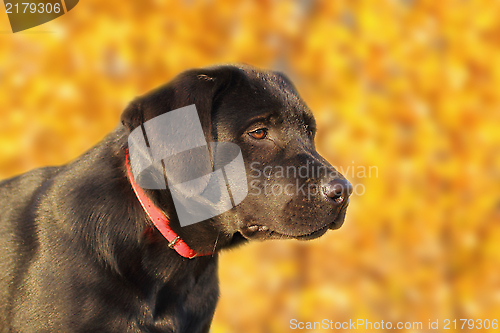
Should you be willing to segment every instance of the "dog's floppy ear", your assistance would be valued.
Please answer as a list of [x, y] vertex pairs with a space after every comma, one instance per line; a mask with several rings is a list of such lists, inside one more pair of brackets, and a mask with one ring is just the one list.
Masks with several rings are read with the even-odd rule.
[[[211, 124], [214, 111], [225, 91], [243, 77], [243, 71], [232, 66], [190, 70], [181, 74], [169, 83], [144, 96], [134, 100], [123, 113], [121, 118], [123, 125], [129, 130], [128, 143], [130, 165], [135, 181], [144, 189], [166, 189], [167, 185], [179, 203], [200, 198], [201, 193], [212, 183], [211, 178], [218, 180], [217, 175], [211, 175], [214, 170], [214, 152], [210, 143], [214, 141]], [[217, 193], [214, 188], [212, 192]]]
[[207, 141], [211, 142], [211, 121], [213, 109], [218, 100], [228, 88], [236, 83], [243, 75], [243, 71], [236, 67], [232, 66], [220, 66], [204, 69], [194, 69], [182, 73], [167, 84], [149, 93], [134, 100], [123, 112], [121, 118], [122, 123], [130, 132], [137, 127], [149, 120], [166, 112], [190, 105], [195, 104]]

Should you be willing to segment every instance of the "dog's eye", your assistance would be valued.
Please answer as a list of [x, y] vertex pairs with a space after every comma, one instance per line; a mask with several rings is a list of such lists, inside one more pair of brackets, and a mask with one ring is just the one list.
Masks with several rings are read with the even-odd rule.
[[305, 129], [306, 129], [307, 133], [310, 137], [313, 137], [314, 135], [314, 129], [312, 128], [308, 125], [304, 125]]
[[261, 128], [262, 129], [258, 129], [249, 133], [249, 135], [255, 139], [259, 139], [257, 140], [264, 139], [267, 135], [267, 129]]

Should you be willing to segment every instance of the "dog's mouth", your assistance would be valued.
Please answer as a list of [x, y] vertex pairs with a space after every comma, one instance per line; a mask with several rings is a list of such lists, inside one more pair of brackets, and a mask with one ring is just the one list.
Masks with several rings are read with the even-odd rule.
[[269, 227], [264, 225], [253, 224], [244, 227], [240, 229], [240, 232], [243, 237], [249, 240], [257, 239], [261, 240], [270, 239], [288, 239], [307, 240], [311, 240], [319, 237], [325, 234], [329, 230], [334, 230], [338, 229], [343, 225], [346, 213], [346, 209], [344, 207], [338, 214], [333, 222], [330, 222], [316, 230], [312, 232], [296, 235], [289, 234], [273, 230]]
[[309, 240], [317, 238], [321, 236], [327, 232], [331, 228], [334, 223], [330, 223], [312, 232], [304, 234], [296, 235], [292, 235], [272, 230], [268, 227], [263, 225], [258, 225], [254, 224], [247, 227], [241, 228], [240, 232], [244, 238], [249, 239], [258, 239], [262, 240], [267, 239], [288, 239]]

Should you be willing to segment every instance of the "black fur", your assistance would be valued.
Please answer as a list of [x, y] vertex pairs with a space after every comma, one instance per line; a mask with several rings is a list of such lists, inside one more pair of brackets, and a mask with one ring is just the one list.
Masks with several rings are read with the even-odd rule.
[[[170, 219], [172, 227], [192, 249], [202, 252], [216, 251], [213, 255], [188, 260], [167, 247], [167, 242], [153, 226], [137, 200], [126, 175], [125, 161], [128, 133], [144, 122], [168, 111], [192, 104], [196, 105], [207, 140], [234, 142], [241, 148], [247, 169], [249, 185], [255, 179], [281, 185], [294, 184], [296, 180], [286, 177], [251, 176], [250, 164], [257, 161], [260, 166], [299, 166], [308, 163], [335, 171], [315, 150], [312, 134], [315, 127], [313, 116], [288, 80], [281, 73], [262, 71], [246, 66], [221, 66], [185, 72], [168, 84], [132, 102], [122, 115], [122, 124], [91, 150], [67, 165], [38, 169], [0, 183], [0, 332], [208, 332], [218, 297], [217, 252], [224, 248], [243, 243], [250, 239], [285, 238], [307, 239], [317, 237], [328, 230], [340, 227], [344, 217], [349, 189], [342, 204], [337, 204], [329, 198], [321, 184], [330, 181], [327, 175], [299, 179], [300, 184], [317, 184], [324, 192], [310, 199], [303, 195], [281, 196], [249, 195], [237, 208], [209, 220], [181, 228], [168, 190], [146, 190], [147, 194]], [[268, 138], [256, 140], [247, 134], [260, 126], [268, 129]], [[252, 190], [264, 189], [259, 182]], [[331, 179], [344, 179], [338, 174]]]

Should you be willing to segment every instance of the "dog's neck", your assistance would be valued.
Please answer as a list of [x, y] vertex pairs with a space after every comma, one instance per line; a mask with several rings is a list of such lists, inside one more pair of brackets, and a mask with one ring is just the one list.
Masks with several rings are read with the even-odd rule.
[[170, 227], [170, 221], [166, 216], [148, 197], [135, 181], [131, 170], [129, 154], [127, 150], [126, 157], [126, 166], [128, 179], [136, 196], [142, 207], [155, 227], [165, 238], [169, 242], [168, 247], [176, 251], [181, 256], [185, 258], [192, 259], [199, 256], [203, 256], [212, 255], [214, 251], [201, 253], [194, 250]]

